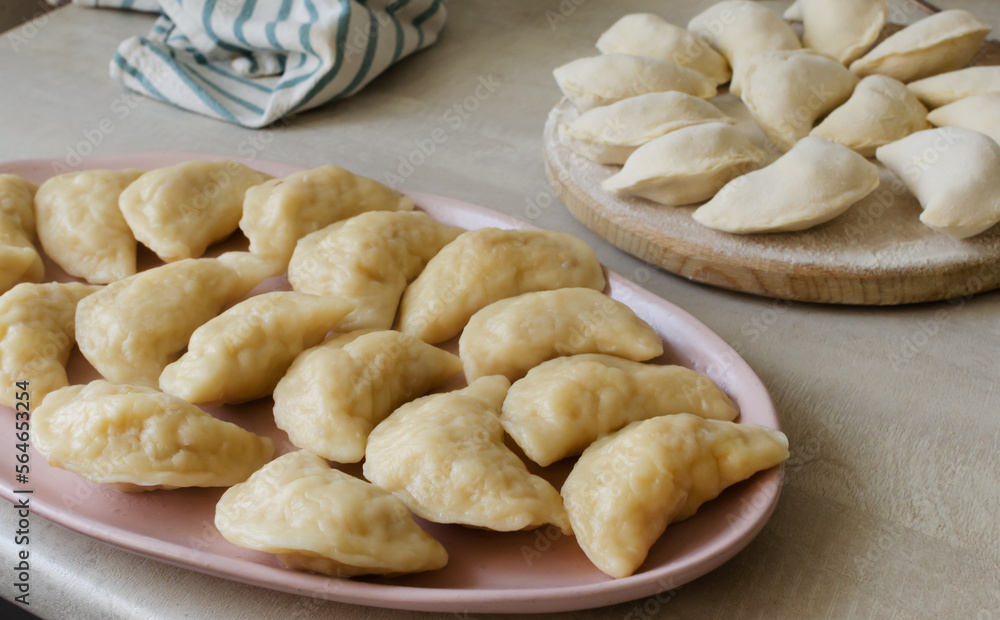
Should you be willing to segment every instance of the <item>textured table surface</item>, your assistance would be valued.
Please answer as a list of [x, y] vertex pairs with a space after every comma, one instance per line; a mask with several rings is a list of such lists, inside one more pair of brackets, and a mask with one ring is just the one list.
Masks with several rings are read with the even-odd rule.
[[[879, 308], [794, 304], [713, 289], [651, 269], [590, 233], [559, 204], [544, 177], [540, 135], [547, 112], [560, 97], [550, 69], [576, 57], [592, 54], [597, 35], [623, 13], [654, 10], [681, 25], [710, 2], [569, 0], [498, 2], [454, 0], [445, 34], [437, 45], [393, 68], [355, 98], [300, 115], [288, 126], [265, 131], [243, 129], [132, 96], [107, 77], [108, 60], [121, 39], [150, 30], [151, 16], [67, 7], [38, 22], [0, 37], [0, 160], [167, 150], [191, 150], [257, 157], [306, 166], [335, 162], [377, 179], [402, 172], [401, 188], [452, 196], [530, 220], [541, 227], [571, 232], [592, 244], [603, 263], [695, 315], [742, 353], [771, 391], [792, 447], [783, 494], [774, 516], [757, 539], [727, 565], [679, 589], [667, 604], [652, 599], [579, 613], [571, 617], [758, 618], [1000, 618], [1000, 293], [925, 305]], [[215, 578], [145, 559], [65, 530], [38, 517], [32, 518], [32, 611], [43, 618], [411, 618], [431, 615], [354, 606], [298, 597]], [[12, 600], [15, 511], [0, 509], [1, 596]], [[1000, 4], [992, 0], [938, 0], [942, 8], [968, 8], [1000, 30]], [[419, 150], [439, 127], [446, 136], [417, 168], [399, 170], [401, 158]]]

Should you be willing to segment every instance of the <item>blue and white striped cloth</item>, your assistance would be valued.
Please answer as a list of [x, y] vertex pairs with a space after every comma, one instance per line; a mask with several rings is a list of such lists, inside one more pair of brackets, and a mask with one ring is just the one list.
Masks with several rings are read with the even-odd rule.
[[285, 116], [352, 95], [396, 61], [435, 42], [446, 20], [447, 8], [442, 0], [73, 0], [80, 5], [162, 12], [149, 35], [130, 38], [120, 45], [110, 65], [111, 75], [129, 88], [186, 109], [248, 127], [263, 127]]

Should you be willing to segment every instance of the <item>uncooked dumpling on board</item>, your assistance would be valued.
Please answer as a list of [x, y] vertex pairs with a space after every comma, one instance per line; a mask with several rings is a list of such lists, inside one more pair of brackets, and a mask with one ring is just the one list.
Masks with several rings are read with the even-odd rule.
[[906, 86], [930, 109], [946, 105], [960, 99], [983, 94], [1000, 94], [1000, 66], [976, 66], [940, 74], [912, 82]]
[[50, 394], [32, 413], [31, 437], [33, 445], [52, 466], [73, 472], [93, 481], [128, 492], [178, 488], [230, 486], [246, 479], [269, 460], [274, 452], [271, 439], [250, 433], [236, 425], [219, 420], [184, 400], [149, 388], [114, 384], [98, 380], [85, 385], [65, 387]]
[[500, 420], [504, 428], [530, 459], [543, 466], [580, 453], [596, 439], [636, 421], [667, 414], [690, 413], [711, 419], [734, 420], [739, 413], [731, 399], [710, 379], [690, 369], [679, 366], [646, 364], [601, 354], [584, 354], [557, 358], [543, 363], [528, 372], [526, 376], [513, 384], [504, 402]]
[[797, 0], [784, 14], [785, 19], [802, 21], [804, 32], [802, 40], [803, 46], [827, 55], [844, 64], [848, 64], [865, 53], [877, 39], [887, 19], [887, 5], [885, 0]]
[[293, 444], [331, 460], [343, 463], [358, 462], [364, 457], [368, 436], [372, 429], [397, 408], [437, 387], [450, 377], [462, 371], [462, 363], [457, 356], [412, 337], [390, 330], [362, 330], [334, 337], [300, 355], [274, 389], [274, 416], [276, 425], [287, 433]]
[[150, 269], [110, 284], [97, 293], [86, 298], [76, 307], [76, 335], [80, 351], [101, 375], [110, 382], [157, 387], [163, 368], [175, 360], [187, 346], [191, 335], [198, 327], [217, 315], [223, 307], [240, 299], [272, 272], [269, 263], [247, 253], [227, 253], [218, 258], [188, 259]]
[[15, 407], [16, 382], [27, 381], [32, 403], [40, 403], [45, 395], [68, 384], [65, 366], [74, 345], [74, 321], [76, 306], [80, 299], [97, 291], [100, 287], [73, 282], [40, 284], [22, 283], [0, 296], [0, 404]]
[[599, 37], [596, 46], [602, 54], [627, 54], [652, 58], [672, 62], [679, 66], [697, 71], [720, 85], [731, 80], [731, 72], [727, 61], [706, 42], [684, 28], [675, 25], [654, 14], [636, 13], [623, 16]]
[[92, 283], [106, 284], [134, 274], [136, 270], [136, 240], [119, 207], [119, 198], [124, 189], [144, 173], [139, 170], [89, 170], [63, 174], [49, 179], [39, 187], [35, 197], [38, 235], [46, 254], [70, 275], [83, 278]]
[[957, 239], [962, 239], [978, 235], [1000, 222], [1000, 147], [994, 140], [979, 132], [956, 127], [945, 127], [918, 132], [901, 140], [878, 148], [876, 157], [903, 181], [918, 200], [923, 210], [919, 220], [931, 228]]
[[358, 301], [357, 306], [338, 326], [338, 331], [346, 332], [366, 328], [388, 329], [392, 326], [403, 291], [438, 251], [465, 230], [437, 222], [422, 211], [376, 211], [362, 214], [345, 221], [332, 224], [299, 240], [288, 266], [288, 279], [294, 290], [315, 295], [331, 295]]
[[720, 110], [706, 100], [676, 91], [668, 91], [641, 95], [586, 111], [569, 124], [560, 126], [560, 140], [575, 151], [601, 164], [623, 164], [636, 149], [656, 138], [685, 127], [712, 122], [735, 123]]
[[442, 342], [458, 334], [477, 311], [496, 301], [529, 292], [570, 287], [584, 287], [602, 291], [606, 283], [602, 268], [593, 250], [583, 241], [566, 233], [535, 229], [510, 229], [484, 228], [463, 233], [434, 256], [421, 273], [405, 290], [400, 304], [397, 330], [433, 344]]
[[0, 174], [0, 293], [5, 292], [18, 283], [27, 282], [40, 282], [44, 277], [44, 266], [41, 257], [32, 242], [36, 235], [35, 227], [34, 198], [36, 187], [22, 177], [11, 174]]
[[877, 148], [918, 131], [929, 128], [926, 109], [904, 84], [890, 77], [879, 75], [872, 75], [860, 80], [849, 100], [833, 111], [818, 125], [813, 129], [810, 135], [826, 138], [848, 147], [866, 157], [873, 157]]
[[883, 41], [869, 52], [851, 64], [849, 69], [862, 77], [876, 73], [886, 75], [903, 82], [909, 82], [948, 71], [953, 71], [966, 65], [978, 51], [991, 27], [967, 11], [955, 9], [943, 11], [927, 17], [897, 32]]
[[575, 465], [561, 490], [577, 540], [591, 561], [602, 571], [615, 578], [628, 577], [641, 566], [652, 546], [671, 523], [689, 518], [706, 502], [717, 497], [725, 488], [781, 463], [789, 457], [788, 440], [783, 433], [761, 426], [703, 419], [689, 414], [677, 414], [633, 423], [615, 434], [600, 439], [586, 450]]
[[245, 193], [248, 188], [268, 180], [271, 176], [233, 161], [220, 160], [216, 161], [190, 161], [146, 172], [122, 191], [118, 200], [121, 212], [137, 240], [150, 249], [163, 261], [168, 262], [200, 257], [210, 245], [231, 235], [238, 228]]
[[513, 382], [521, 378], [532, 368], [548, 360], [561, 356], [588, 353], [601, 353], [642, 362], [663, 354], [663, 344], [655, 330], [624, 304], [598, 291], [585, 288], [565, 288], [552, 291], [533, 292], [493, 303], [473, 315], [460, 338], [459, 349], [467, 381], [472, 381], [482, 376], [503, 375]]
[[408, 211], [414, 208], [412, 201], [385, 185], [336, 166], [326, 165], [314, 169], [297, 172], [283, 178], [273, 179], [254, 188], [247, 192], [239, 227], [250, 241], [250, 251], [272, 262], [277, 270], [284, 271], [300, 238], [336, 222], [370, 211]]
[[1000, 94], [985, 94], [962, 99], [936, 109], [928, 115], [928, 120], [937, 127], [959, 127], [977, 131], [1000, 143]]
[[548, 523], [556, 525], [566, 534], [572, 533], [559, 493], [547, 481], [530, 473], [522, 461], [504, 445], [503, 431], [497, 415], [510, 384], [503, 376], [483, 377], [461, 390], [427, 396], [402, 406], [376, 427], [369, 437], [363, 470], [366, 478], [401, 499], [414, 513], [433, 522], [454, 523], [499, 531], [515, 531], [535, 528]]
[[748, 61], [744, 75], [742, 99], [766, 135], [783, 151], [788, 151], [796, 142], [809, 134], [816, 119], [833, 110], [849, 99], [859, 79], [841, 64], [826, 56], [808, 50], [763, 52]]
[[631, 97], [652, 92], [678, 91], [706, 99], [713, 97], [717, 92], [715, 82], [693, 69], [686, 69], [668, 61], [625, 54], [606, 54], [597, 56], [581, 58], [556, 68], [553, 74], [561, 90], [580, 111], [606, 105]]
[[714, 122], [686, 127], [657, 138], [637, 149], [628, 159], [620, 172], [602, 181], [603, 190], [616, 194], [635, 195], [668, 206], [691, 204], [708, 199], [730, 180], [758, 167], [768, 156], [752, 143], [745, 133], [731, 124]]
[[735, 180], [720, 190], [714, 198], [697, 209], [691, 216], [701, 224], [722, 231], [740, 234], [804, 230], [835, 218], [879, 186], [878, 168], [859, 154], [844, 146], [820, 137], [808, 137], [799, 141], [791, 150], [769, 166]]
[[215, 524], [224, 538], [241, 547], [276, 554], [285, 566], [340, 577], [373, 574], [399, 574], [441, 569], [447, 564], [448, 555], [444, 547], [418, 526], [401, 501], [374, 485], [332, 468], [319, 457], [305, 451], [295, 451], [275, 459], [256, 472], [246, 481], [227, 490], [216, 505]]

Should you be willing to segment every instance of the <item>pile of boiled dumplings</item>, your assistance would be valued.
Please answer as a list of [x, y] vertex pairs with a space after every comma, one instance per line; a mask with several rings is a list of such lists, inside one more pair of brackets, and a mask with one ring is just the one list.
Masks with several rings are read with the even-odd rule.
[[[605, 275], [591, 247], [568, 234], [534, 229], [461, 229], [435, 221], [396, 191], [332, 165], [274, 178], [232, 161], [192, 161], [150, 171], [89, 170], [54, 176], [38, 188], [13, 174], [0, 177], [0, 224], [20, 236], [0, 248], [28, 259], [2, 262], [7, 291], [0, 298], [0, 403], [14, 407], [16, 383], [29, 382], [32, 445], [50, 464], [125, 492], [228, 486], [216, 507], [215, 524], [225, 538], [237, 545], [274, 554], [289, 567], [338, 576], [408, 573], [443, 568], [449, 559], [445, 548], [420, 527], [411, 514], [436, 522], [515, 532], [551, 523], [576, 538], [597, 567], [615, 578], [633, 574], [670, 522], [687, 518], [725, 488], [788, 458], [787, 438], [773, 429], [735, 422], [737, 405], [711, 380], [685, 367], [646, 363], [664, 353], [661, 337], [626, 305], [604, 294]], [[199, 406], [239, 404], [272, 397], [274, 422], [299, 450], [275, 458], [273, 441], [214, 417]], [[506, 434], [539, 466], [580, 456], [561, 491], [528, 470], [522, 458], [503, 443]], [[70, 386], [65, 366], [74, 345], [103, 378]], [[46, 255], [80, 282], [44, 282], [35, 234]], [[206, 249], [240, 229], [250, 249], [203, 258]], [[155, 252], [163, 264], [137, 272], [137, 241]], [[331, 467], [328, 462], [363, 463], [365, 481]], [[468, 387], [435, 393], [448, 379], [464, 371]], [[262, 282], [283, 275], [293, 290], [275, 290]], [[458, 338], [458, 356], [436, 345]]]
[[[921, 223], [958, 240], [978, 235], [1000, 222], [1000, 66], [967, 67], [991, 28], [965, 10], [946, 10], [915, 22], [873, 46], [887, 20], [886, 0], [797, 0], [782, 17], [755, 2], [731, 1], [717, 3], [691, 19], [685, 30], [653, 14], [627, 14], [602, 34], [597, 43], [600, 55], [578, 59], [554, 70], [556, 82], [580, 114], [559, 127], [561, 142], [596, 163], [622, 167], [601, 184], [606, 192], [636, 196], [669, 206], [703, 203], [691, 214], [700, 224], [733, 234], [804, 230], [835, 218], [879, 186], [879, 174], [873, 156], [901, 179], [922, 205]], [[730, 94], [740, 98], [774, 149], [782, 153], [775, 161], [710, 100], [727, 81]], [[801, 42], [787, 20], [803, 21]]]

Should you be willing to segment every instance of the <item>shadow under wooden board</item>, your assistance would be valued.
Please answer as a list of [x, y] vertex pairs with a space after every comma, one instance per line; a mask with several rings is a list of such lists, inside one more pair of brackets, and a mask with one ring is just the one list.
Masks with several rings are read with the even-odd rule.
[[[612, 195], [602, 190], [600, 183], [621, 168], [597, 164], [561, 144], [558, 127], [577, 118], [576, 108], [564, 98], [550, 113], [543, 131], [547, 178], [569, 211], [592, 231], [623, 250], [662, 269], [694, 281], [736, 291], [789, 300], [836, 304], [894, 305], [950, 299], [1000, 288], [1000, 225], [970, 239], [955, 240], [920, 223], [921, 206], [896, 177], [879, 163], [880, 187], [834, 220], [803, 232], [735, 235], [709, 229], [690, 218], [697, 205], [669, 208], [641, 198]], [[737, 117], [740, 125], [759, 133], [742, 102], [726, 93], [714, 100], [729, 115]], [[989, 40], [971, 64], [1000, 65], [1000, 44]], [[897, 24], [888, 24], [884, 36], [903, 27]]]

